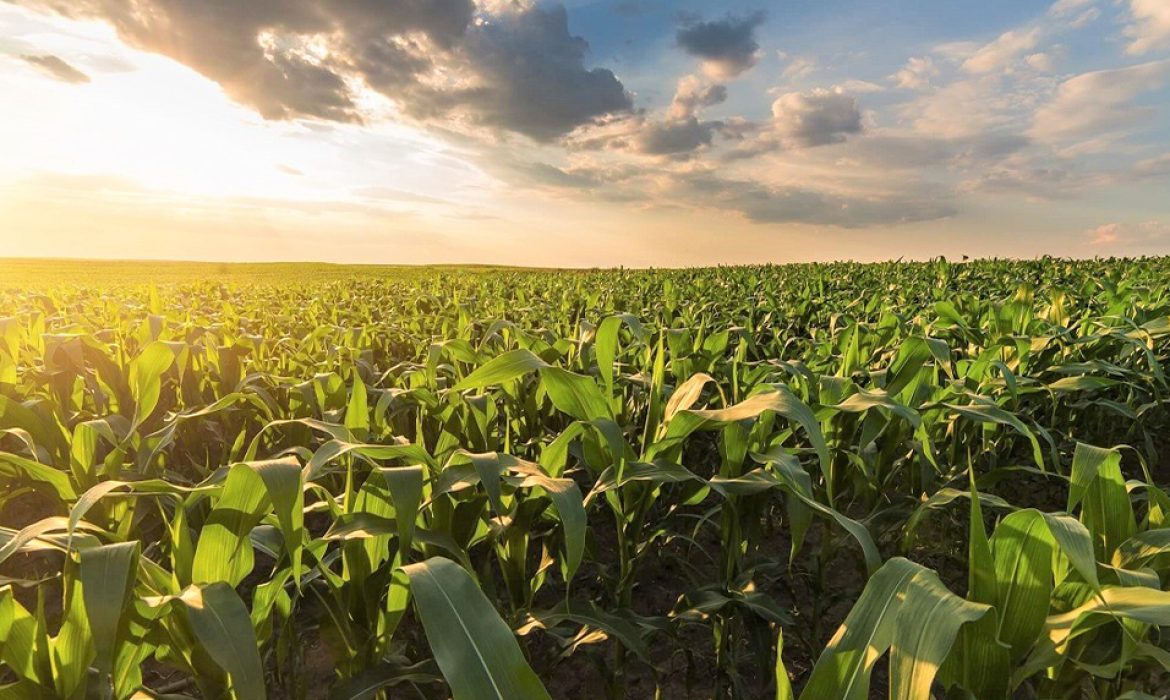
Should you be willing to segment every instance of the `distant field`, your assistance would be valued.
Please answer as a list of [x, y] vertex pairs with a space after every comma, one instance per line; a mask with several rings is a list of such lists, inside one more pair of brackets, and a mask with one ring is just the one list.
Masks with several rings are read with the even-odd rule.
[[505, 270], [510, 268], [474, 265], [407, 266], [399, 265], [350, 265], [308, 262], [288, 263], [234, 263], [212, 262], [93, 260], [79, 259], [0, 258], [0, 288], [41, 287], [50, 284], [90, 284], [95, 285], [206, 281], [218, 281], [226, 283], [251, 282], [295, 282], [402, 277], [417, 274], [425, 270], [454, 270], [469, 271]]
[[0, 289], [0, 698], [561, 698], [868, 698], [1153, 698], [1170, 691], [1170, 381], [1170, 257], [1139, 260], [934, 262], [566, 272], [499, 268], [5, 261]]

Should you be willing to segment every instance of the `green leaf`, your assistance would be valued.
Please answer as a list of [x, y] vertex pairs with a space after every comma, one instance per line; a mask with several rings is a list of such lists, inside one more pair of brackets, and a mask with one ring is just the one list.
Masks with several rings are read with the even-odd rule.
[[870, 674], [878, 658], [888, 650], [894, 639], [897, 618], [909, 583], [924, 568], [903, 558], [893, 558], [885, 563], [869, 580], [859, 598], [818, 659], [800, 698], [804, 700], [817, 700], [831, 698], [838, 700], [863, 700], [868, 697]]
[[227, 673], [235, 696], [240, 700], [262, 700], [266, 697], [263, 670], [247, 608], [237, 594], [228, 584], [220, 582], [204, 586], [189, 586], [181, 595], [192, 630], [200, 644], [215, 663]]
[[346, 428], [350, 430], [352, 434], [360, 440], [367, 440], [370, 426], [370, 418], [366, 387], [364, 382], [356, 369], [353, 372], [351, 392], [345, 413], [344, 424]]
[[551, 401], [556, 408], [578, 420], [591, 421], [597, 419], [613, 419], [613, 414], [610, 405], [593, 379], [567, 371], [558, 367], [547, 367], [541, 370], [542, 383]]
[[978, 422], [1009, 426], [1028, 440], [1032, 448], [1033, 458], [1037, 467], [1043, 470], [1045, 466], [1043, 452], [1034, 432], [1015, 416], [996, 405], [982, 403], [963, 405], [948, 403], [944, 405], [965, 417]]
[[460, 565], [441, 557], [432, 557], [426, 561], [402, 567], [409, 577], [416, 606], [434, 657], [450, 687], [455, 700], [497, 699], [502, 700], [551, 698], [524, 658], [512, 630], [505, 624], [471, 576]]
[[1090, 485], [1096, 478], [1103, 465], [1120, 462], [1120, 452], [1115, 449], [1107, 449], [1093, 446], [1078, 442], [1075, 447], [1070, 474], [1070, 483], [1066, 510], [1071, 513], [1080, 502]]
[[1084, 525], [1067, 514], [1044, 513], [1043, 516], [1057, 545], [1066, 557], [1074, 570], [1096, 591], [1100, 588], [1097, 573], [1097, 564], [1094, 553], [1092, 536]]
[[115, 657], [120, 639], [120, 626], [124, 612], [129, 607], [134, 585], [139, 552], [138, 542], [128, 542], [100, 546], [83, 550], [80, 554], [80, 575], [85, 608], [97, 654], [95, 664], [102, 678], [102, 684], [112, 692], [111, 681]]
[[950, 652], [960, 628], [983, 617], [991, 608], [985, 604], [970, 602], [955, 595], [944, 586], [933, 571], [924, 569], [916, 574], [910, 583], [896, 621], [897, 632], [892, 641], [890, 665], [890, 697], [899, 700], [930, 700], [933, 681], [938, 670]]
[[254, 556], [249, 534], [260, 521], [267, 494], [267, 488], [263, 479], [254, 468], [245, 463], [234, 465], [230, 470], [219, 498], [200, 531], [193, 562], [192, 583], [205, 584], [223, 581], [236, 587], [251, 571], [254, 564]]
[[776, 693], [775, 700], [794, 700], [795, 697], [793, 691], [790, 678], [786, 667], [783, 661], [783, 653], [784, 643], [783, 630], [781, 627], [778, 632], [776, 648], [776, 660], [774, 669], [776, 688]]
[[162, 374], [173, 364], [175, 357], [171, 348], [164, 343], [156, 341], [151, 343], [144, 348], [137, 358], [132, 361], [130, 366], [131, 390], [136, 403], [134, 419], [135, 428], [148, 419], [154, 411], [160, 399]]
[[481, 389], [488, 386], [506, 383], [531, 372], [547, 367], [546, 363], [529, 350], [523, 349], [516, 349], [505, 353], [489, 361], [475, 370], [469, 375], [452, 387], [453, 391], [461, 391], [469, 389]]
[[1009, 514], [1000, 523], [990, 539], [990, 547], [994, 557], [996, 582], [996, 607], [1000, 622], [999, 639], [1010, 646], [1013, 659], [1022, 658], [1036, 641], [1044, 624], [1054, 584], [1052, 566], [1054, 539], [1043, 515], [1036, 510], [1028, 509]]
[[1140, 586], [1130, 587], [1107, 586], [1082, 605], [1068, 612], [1048, 617], [1044, 627], [1050, 641], [1059, 648], [1078, 635], [1111, 620], [1132, 620], [1146, 624], [1160, 626], [1170, 626], [1170, 592]]
[[283, 536], [285, 549], [289, 553], [294, 578], [299, 586], [304, 535], [304, 495], [302, 477], [302, 469], [295, 457], [281, 459], [246, 463], [261, 477], [279, 524]]

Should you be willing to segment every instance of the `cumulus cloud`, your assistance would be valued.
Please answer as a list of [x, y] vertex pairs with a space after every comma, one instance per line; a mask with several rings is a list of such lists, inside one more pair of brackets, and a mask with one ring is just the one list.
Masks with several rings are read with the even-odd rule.
[[741, 74], [755, 65], [759, 59], [760, 48], [755, 36], [755, 30], [765, 19], [765, 14], [759, 12], [746, 16], [729, 15], [719, 20], [690, 22], [679, 29], [676, 36], [677, 43], [686, 52], [702, 59], [705, 70], [714, 77], [727, 78]]
[[1066, 140], [1086, 138], [1114, 132], [1149, 118], [1154, 114], [1153, 108], [1133, 104], [1136, 97], [1159, 88], [1170, 78], [1170, 58], [1119, 69], [1093, 71], [1072, 77], [1060, 84], [1053, 99], [1036, 111], [1029, 134], [1040, 140]]
[[476, 122], [522, 133], [545, 141], [604, 115], [629, 110], [632, 106], [631, 98], [615, 75], [607, 69], [587, 69], [584, 64], [588, 43], [582, 38], [569, 35], [566, 10], [558, 6], [544, 11], [536, 7], [481, 23], [471, 30], [462, 47], [463, 66], [468, 70], [479, 72], [480, 84], [467, 88], [453, 87], [422, 91], [431, 95], [423, 114], [436, 105], [441, 109], [454, 102], [451, 109], [466, 111]]
[[647, 123], [633, 141], [634, 149], [638, 152], [650, 155], [675, 155], [689, 153], [697, 149], [711, 144], [714, 130], [719, 126], [718, 122], [700, 121], [693, 116], [681, 119]]
[[665, 156], [675, 160], [684, 160], [693, 156], [696, 152], [713, 145], [715, 135], [719, 133], [726, 137], [737, 137], [736, 126], [739, 121], [702, 120], [693, 115], [675, 116], [668, 115], [661, 118], [650, 118], [640, 115], [612, 122], [580, 133], [566, 139], [565, 144], [572, 153], [585, 153], [593, 151], [607, 151], [618, 157], [630, 155], [645, 156]]
[[840, 89], [818, 89], [805, 93], [790, 93], [780, 96], [772, 105], [773, 123], [778, 134], [784, 139], [802, 147], [820, 146], [844, 141], [847, 135], [860, 133], [862, 129], [861, 113], [856, 98]]
[[804, 92], [792, 92], [781, 95], [772, 104], [772, 119], [765, 123], [748, 122], [737, 125], [736, 136], [741, 142], [723, 157], [727, 160], [741, 160], [780, 150], [802, 149], [844, 142], [849, 135], [862, 133], [863, 128], [861, 111], [856, 98], [839, 86], [830, 89], [818, 88]]
[[921, 89], [929, 86], [931, 80], [939, 75], [939, 71], [930, 57], [911, 57], [903, 68], [889, 78], [899, 87], [909, 89]]
[[1009, 31], [1002, 34], [995, 40], [981, 47], [961, 65], [967, 73], [984, 74], [1003, 70], [1009, 67], [1022, 56], [1036, 47], [1040, 37], [1039, 29], [1034, 28], [1029, 30]]
[[90, 77], [83, 72], [56, 56], [52, 55], [26, 55], [19, 57], [25, 62], [37, 68], [46, 74], [60, 81], [73, 84], [82, 84], [90, 82]]
[[1164, 0], [1130, 0], [1129, 5], [1131, 21], [1125, 28], [1125, 34], [1132, 40], [1126, 49], [1130, 54], [1139, 55], [1158, 49], [1170, 46], [1170, 4]]
[[698, 76], [689, 75], [679, 79], [669, 111], [669, 115], [675, 119], [684, 119], [693, 116], [699, 109], [719, 104], [725, 101], [727, 97], [727, 88], [723, 84], [706, 82]]
[[143, 0], [133, 3], [86, 0], [16, 0], [21, 3], [76, 18], [99, 19], [111, 24], [126, 44], [178, 60], [220, 84], [230, 97], [270, 119], [310, 118], [346, 122], [362, 121], [357, 92], [367, 86], [391, 99], [402, 113], [420, 120], [439, 120], [521, 133], [542, 141], [554, 138], [605, 114], [631, 109], [631, 98], [611, 70], [586, 66], [587, 41], [569, 33], [565, 8], [506, 3], [493, 11], [478, 8], [473, 0], [346, 0], [301, 0], [219, 3], [210, 11], [202, 0]]

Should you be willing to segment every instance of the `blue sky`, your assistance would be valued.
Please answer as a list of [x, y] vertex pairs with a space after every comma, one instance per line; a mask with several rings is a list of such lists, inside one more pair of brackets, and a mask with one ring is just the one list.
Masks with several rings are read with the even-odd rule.
[[776, 2], [445, 0], [302, 0], [210, 3], [194, 0], [143, 0], [135, 7], [96, 0], [7, 0], [0, 10], [0, 143], [0, 254], [231, 259], [310, 259], [381, 262], [489, 262], [552, 265], [672, 265], [853, 258], [1159, 254], [1170, 252], [1170, 4], [1164, 0], [945, 1], [803, 0]]

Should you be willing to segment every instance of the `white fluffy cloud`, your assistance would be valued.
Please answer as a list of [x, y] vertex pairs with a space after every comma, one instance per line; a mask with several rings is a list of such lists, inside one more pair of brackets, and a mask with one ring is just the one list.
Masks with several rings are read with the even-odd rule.
[[1031, 51], [1037, 46], [1041, 34], [1039, 29], [1033, 29], [1006, 31], [995, 40], [983, 46], [961, 65], [965, 71], [975, 74], [985, 74], [1003, 70], [1010, 67], [1015, 61]]
[[1129, 6], [1132, 19], [1125, 29], [1125, 34], [1132, 40], [1127, 49], [1130, 54], [1140, 55], [1161, 48], [1170, 47], [1170, 3], [1166, 0], [1130, 0]]
[[909, 89], [921, 89], [929, 86], [932, 79], [939, 75], [939, 71], [930, 57], [911, 57], [903, 68], [889, 78], [899, 87]]
[[693, 116], [700, 109], [718, 104], [726, 100], [727, 96], [726, 86], [716, 83], [709, 82], [698, 76], [688, 75], [680, 79], [677, 84], [676, 91], [669, 110], [669, 116], [675, 119], [685, 119]]

